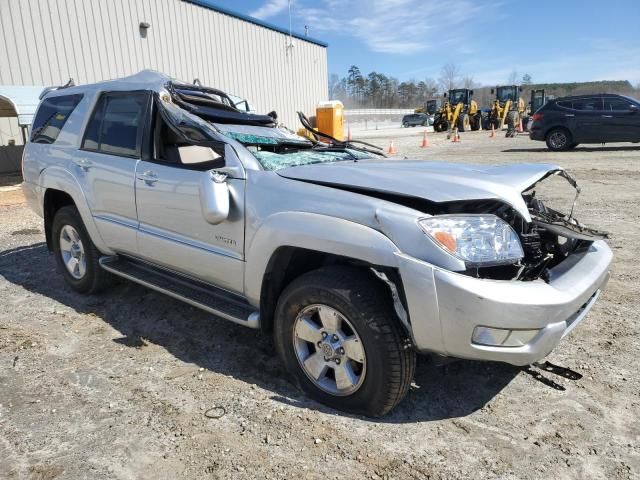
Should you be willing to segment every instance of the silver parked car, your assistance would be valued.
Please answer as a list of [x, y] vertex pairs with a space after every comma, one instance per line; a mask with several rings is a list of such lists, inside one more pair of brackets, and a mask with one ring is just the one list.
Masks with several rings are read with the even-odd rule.
[[178, 82], [156, 72], [145, 71], [124, 79], [48, 91], [42, 99], [24, 155], [24, 191], [33, 209], [44, 218], [47, 245], [52, 250], [67, 283], [79, 293], [93, 293], [105, 288], [116, 275], [134, 281], [247, 327], [272, 331], [280, 357], [297, 385], [315, 399], [342, 410], [375, 416], [385, 414], [401, 401], [413, 379], [416, 352], [527, 365], [544, 358], [584, 318], [607, 282], [612, 255], [603, 235], [544, 205], [532, 188], [550, 176], [562, 176], [577, 188], [574, 181], [560, 166], [533, 164], [490, 167], [387, 159], [365, 143], [309, 141], [275, 125], [275, 117], [239, 111], [228, 96], [218, 90]]

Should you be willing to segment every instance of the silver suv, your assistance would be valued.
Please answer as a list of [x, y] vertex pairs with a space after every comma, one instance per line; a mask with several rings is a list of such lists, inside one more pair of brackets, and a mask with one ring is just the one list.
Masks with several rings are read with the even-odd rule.
[[537, 196], [532, 187], [549, 176], [563, 176], [576, 188], [574, 180], [558, 166], [535, 164], [490, 167], [388, 159], [364, 143], [309, 140], [276, 125], [276, 114], [257, 115], [237, 110], [228, 96], [218, 90], [177, 82], [157, 72], [146, 71], [124, 79], [48, 91], [43, 97], [24, 156], [24, 190], [32, 208], [44, 219], [46, 240], [69, 286], [81, 293], [99, 292], [117, 276], [134, 281], [241, 325], [273, 332], [278, 353], [297, 385], [315, 399], [342, 410], [375, 416], [385, 414], [404, 398], [414, 374], [416, 352], [527, 365], [543, 358], [584, 318], [607, 282], [612, 255], [602, 234], [547, 206]]

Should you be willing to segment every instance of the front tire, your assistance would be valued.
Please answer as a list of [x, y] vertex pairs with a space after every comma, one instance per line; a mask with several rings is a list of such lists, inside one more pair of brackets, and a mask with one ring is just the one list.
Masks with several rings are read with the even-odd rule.
[[113, 276], [99, 265], [100, 252], [96, 248], [87, 232], [80, 215], [75, 206], [66, 206], [59, 209], [55, 214], [52, 225], [52, 233], [53, 251], [58, 265], [67, 283], [76, 291], [80, 293], [96, 293], [111, 285]]
[[415, 352], [410, 348], [407, 336], [396, 317], [387, 287], [365, 271], [347, 267], [328, 267], [307, 273], [292, 282], [285, 290], [278, 301], [274, 333], [276, 348], [287, 370], [299, 388], [318, 401], [339, 410], [371, 416], [382, 416], [396, 406], [405, 396], [412, 380], [415, 368]]

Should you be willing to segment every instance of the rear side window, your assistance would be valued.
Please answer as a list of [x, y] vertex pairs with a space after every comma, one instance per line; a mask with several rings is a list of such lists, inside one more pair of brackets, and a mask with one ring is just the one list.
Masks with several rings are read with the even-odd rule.
[[142, 134], [145, 125], [148, 100], [149, 96], [147, 92], [123, 92], [103, 94], [97, 104], [87, 126], [82, 146], [83, 149], [120, 156], [139, 158], [141, 154]]
[[570, 100], [560, 101], [557, 102], [557, 105], [561, 107], [581, 111], [602, 111], [602, 98], [598, 97], [588, 98]]
[[610, 97], [604, 97], [604, 111], [628, 111], [630, 108], [631, 102], [620, 98]]
[[54, 143], [70, 115], [83, 97], [84, 96], [80, 94], [73, 95], [59, 96], [50, 98], [46, 98], [42, 101], [32, 125], [31, 141], [35, 143], [44, 143], [49, 144]]

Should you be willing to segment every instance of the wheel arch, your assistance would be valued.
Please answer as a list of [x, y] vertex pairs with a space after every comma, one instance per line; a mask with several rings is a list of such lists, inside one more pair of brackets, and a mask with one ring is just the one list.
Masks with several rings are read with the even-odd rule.
[[[261, 307], [261, 323], [264, 329], [270, 329], [277, 299], [286, 285], [303, 273], [328, 265], [337, 264], [346, 264], [365, 269], [374, 268], [390, 272], [397, 271], [397, 261], [395, 253], [399, 252], [395, 244], [381, 233], [369, 227], [342, 219], [316, 214], [300, 212], [289, 212], [274, 215], [267, 220], [256, 233], [247, 249], [247, 257], [245, 277], [245, 294], [250, 302]], [[369, 272], [375, 277], [374, 271]]]
[[68, 170], [58, 167], [49, 167], [42, 171], [39, 178], [39, 186], [42, 192], [42, 210], [44, 218], [46, 240], [48, 248], [51, 249], [51, 228], [53, 217], [59, 208], [71, 204], [77, 208], [89, 236], [99, 250], [108, 253], [112, 253], [102, 239], [93, 220], [93, 216], [81, 186], [76, 179]]

